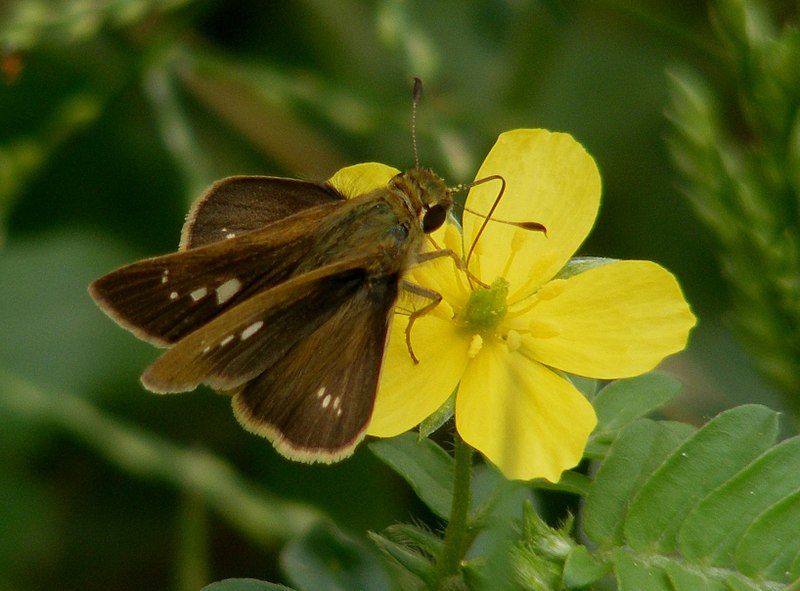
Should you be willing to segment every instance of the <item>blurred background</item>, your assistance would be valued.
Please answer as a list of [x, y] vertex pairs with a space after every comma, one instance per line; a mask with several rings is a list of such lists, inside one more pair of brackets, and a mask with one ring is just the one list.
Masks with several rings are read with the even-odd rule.
[[[159, 397], [142, 390], [138, 376], [159, 352], [119, 328], [95, 307], [86, 290], [90, 281], [124, 263], [174, 250], [190, 202], [215, 180], [232, 174], [264, 174], [323, 180], [341, 166], [373, 159], [403, 169], [413, 165], [410, 128], [411, 76], [420, 76], [426, 84], [417, 125], [421, 160], [453, 184], [470, 181], [499, 132], [518, 127], [541, 127], [572, 133], [596, 159], [605, 185], [600, 217], [580, 254], [657, 261], [676, 274], [699, 320], [687, 351], [663, 364], [686, 384], [682, 396], [664, 414], [697, 424], [735, 403], [760, 402], [779, 409], [791, 408], [791, 376], [759, 354], [759, 343], [731, 310], [758, 309], [757, 296], [747, 300], [724, 253], [724, 229], [752, 229], [756, 223], [735, 214], [733, 222], [697, 207], [698, 183], [679, 156], [691, 153], [692, 130], [705, 128], [701, 105], [711, 105], [733, 142], [753, 139], [735, 44], [723, 34], [727, 9], [760, 16], [765, 36], [795, 22], [797, 3], [666, 1], [407, 0], [262, 2], [258, 0], [6, 0], [0, 7], [0, 453], [0, 589], [193, 589], [208, 581], [234, 576], [281, 580], [277, 551], [309, 522], [324, 514], [358, 537], [412, 516], [436, 524], [405, 484], [362, 447], [351, 460], [329, 467], [297, 465], [279, 458], [268, 443], [240, 429], [226, 399], [203, 388], [192, 394]], [[704, 102], [699, 89], [713, 90], [714, 101]]]

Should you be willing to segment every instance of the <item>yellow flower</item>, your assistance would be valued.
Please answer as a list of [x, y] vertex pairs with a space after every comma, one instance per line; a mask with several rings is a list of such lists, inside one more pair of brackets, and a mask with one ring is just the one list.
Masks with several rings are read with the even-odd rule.
[[[442, 294], [440, 305], [414, 322], [411, 339], [419, 364], [412, 362], [405, 340], [409, 302], [400, 299], [392, 325], [379, 391], [368, 434], [387, 438], [411, 429], [438, 409], [456, 389], [455, 418], [458, 434], [499, 468], [507, 478], [526, 480], [541, 477], [553, 482], [580, 461], [588, 437], [597, 422], [593, 407], [562, 372], [604, 379], [632, 377], [654, 368], [664, 357], [683, 349], [695, 320], [674, 277], [662, 267], [648, 261], [612, 261], [602, 265], [572, 266], [572, 272], [558, 276], [592, 228], [599, 206], [601, 182], [594, 161], [571, 136], [542, 130], [517, 130], [501, 134], [475, 178], [501, 174], [508, 185], [492, 219], [541, 222], [548, 235], [490, 221], [479, 238], [469, 262], [469, 270], [483, 285], [471, 280], [446, 256], [415, 266], [406, 279]], [[446, 224], [431, 236], [440, 245], [465, 258], [477, 235], [484, 218], [464, 212], [463, 234], [454, 223]], [[499, 182], [489, 182], [470, 189], [465, 208], [486, 214], [499, 193]], [[394, 170], [380, 165], [361, 165], [376, 186], [385, 182]]]

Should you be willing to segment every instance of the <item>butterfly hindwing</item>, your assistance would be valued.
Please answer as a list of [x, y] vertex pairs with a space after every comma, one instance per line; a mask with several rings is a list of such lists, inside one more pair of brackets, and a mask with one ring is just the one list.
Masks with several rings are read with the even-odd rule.
[[312, 207], [345, 199], [328, 185], [276, 177], [252, 176], [236, 176], [217, 181], [195, 203], [187, 216], [187, 221], [182, 231], [180, 250], [195, 248], [222, 240], [235, 238], [243, 234], [263, 227]]
[[296, 343], [291, 350], [265, 371], [242, 386], [234, 396], [233, 404], [236, 415], [246, 428], [270, 439], [282, 454], [298, 460], [332, 462], [351, 454], [355, 446], [364, 436], [371, 416], [379, 379], [391, 311], [397, 298], [399, 279], [394, 275], [368, 279], [347, 300], [339, 302], [337, 314], [331, 316], [312, 333]]

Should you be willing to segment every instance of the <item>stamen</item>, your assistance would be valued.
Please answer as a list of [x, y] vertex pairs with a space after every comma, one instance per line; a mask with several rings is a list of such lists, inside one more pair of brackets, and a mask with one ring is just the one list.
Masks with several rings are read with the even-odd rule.
[[501, 274], [503, 277], [510, 275], [510, 269], [517, 254], [523, 247], [526, 241], [526, 236], [529, 236], [529, 233], [518, 228], [513, 233], [510, 245], [510, 251], [504, 268]]
[[482, 348], [483, 342], [482, 337], [478, 334], [474, 334], [472, 337], [469, 348], [467, 352], [468, 357], [471, 359], [475, 358]]

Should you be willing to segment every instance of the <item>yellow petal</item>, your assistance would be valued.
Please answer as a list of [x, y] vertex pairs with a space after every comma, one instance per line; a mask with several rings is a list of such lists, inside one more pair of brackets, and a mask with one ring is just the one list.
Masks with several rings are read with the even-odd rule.
[[[476, 246], [476, 254], [470, 262], [470, 268], [488, 284], [501, 275], [510, 282], [510, 302], [517, 298], [519, 293], [530, 293], [557, 273], [574, 253], [585, 238], [593, 225], [599, 205], [601, 186], [599, 173], [592, 157], [570, 135], [534, 129], [521, 129], [501, 134], [478, 172], [476, 179], [499, 174], [506, 180], [506, 189], [494, 214], [494, 219], [518, 222], [539, 222], [547, 227], [547, 237], [539, 232], [524, 230], [504, 224], [489, 222]], [[465, 206], [482, 214], [487, 214], [499, 192], [499, 182], [488, 182], [471, 189]], [[464, 239], [467, 250], [477, 234], [483, 218], [464, 212]]]
[[521, 347], [525, 354], [547, 365], [582, 376], [607, 379], [622, 378], [641, 374], [655, 367], [663, 358], [684, 348], [690, 331], [696, 322], [674, 276], [657, 264], [647, 261], [619, 261], [583, 272], [568, 279], [551, 283], [542, 290], [548, 295], [523, 316], [512, 321], [516, 328], [528, 323], [530, 332], [523, 333]]
[[564, 470], [574, 467], [580, 461], [587, 440], [596, 423], [596, 417], [592, 406], [569, 382], [552, 371], [516, 352], [510, 352], [504, 343], [488, 339], [479, 353], [470, 363], [461, 381], [456, 400], [456, 424], [459, 433], [464, 440], [482, 453], [510, 479], [528, 480], [541, 477], [556, 483]]
[[370, 162], [353, 165], [341, 169], [334, 174], [328, 181], [333, 187], [348, 199], [364, 194], [381, 187], [386, 186], [391, 178], [400, 172], [395, 168], [379, 163]]
[[439, 408], [453, 392], [462, 374], [467, 361], [468, 340], [450, 319], [442, 319], [432, 313], [419, 318], [412, 328], [412, 347], [420, 362], [415, 365], [410, 356], [405, 337], [408, 316], [395, 315], [392, 324], [376, 402], [368, 434], [381, 437], [391, 437], [413, 428]]

